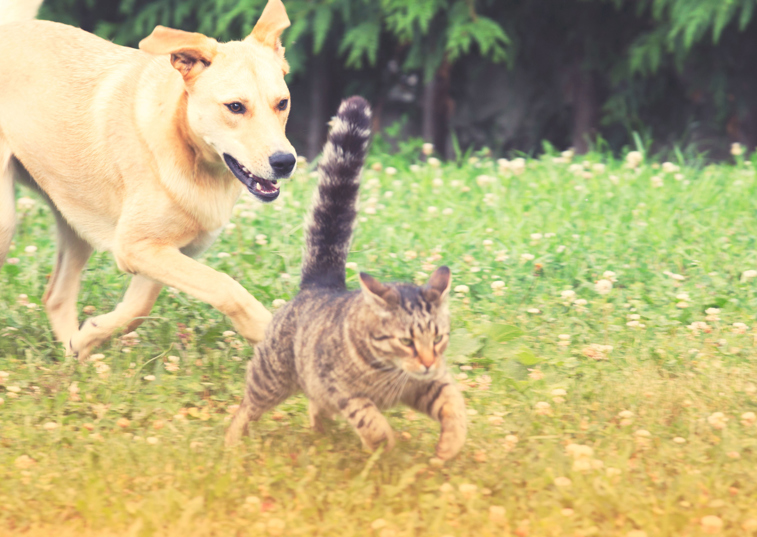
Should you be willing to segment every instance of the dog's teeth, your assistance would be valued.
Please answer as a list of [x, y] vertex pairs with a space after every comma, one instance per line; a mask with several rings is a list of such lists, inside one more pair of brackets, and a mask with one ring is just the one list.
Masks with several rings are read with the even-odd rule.
[[256, 190], [262, 190], [261, 185], [261, 184], [256, 182], [255, 185]]

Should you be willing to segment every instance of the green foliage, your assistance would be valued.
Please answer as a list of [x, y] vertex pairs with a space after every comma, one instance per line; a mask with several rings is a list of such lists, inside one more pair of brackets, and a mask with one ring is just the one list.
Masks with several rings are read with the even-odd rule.
[[[713, 514], [723, 519], [723, 537], [747, 536], [757, 494], [757, 458], [754, 421], [757, 368], [757, 280], [743, 273], [757, 268], [757, 181], [754, 156], [741, 157], [731, 165], [658, 165], [648, 154], [636, 170], [594, 152], [575, 162], [556, 154], [520, 163], [499, 163], [481, 156], [452, 165], [425, 161], [417, 147], [413, 156], [373, 153], [372, 158], [384, 171], [365, 170], [356, 234], [349, 259], [359, 267], [348, 272], [348, 285], [356, 290], [358, 270], [367, 270], [383, 281], [425, 281], [433, 266], [444, 263], [452, 268], [452, 331], [446, 356], [469, 407], [469, 440], [459, 456], [443, 466], [431, 459], [440, 424], [401, 407], [385, 413], [398, 436], [395, 449], [367, 454], [342, 419], [328, 424], [325, 434], [309, 430], [306, 398], [294, 396], [254, 423], [240, 450], [225, 450], [222, 439], [230, 413], [242, 394], [245, 364], [252, 351], [217, 310], [167, 288], [134, 339], [116, 337], [98, 349], [100, 366], [68, 360], [52, 337], [40, 300], [55, 257], [54, 218], [38, 196], [20, 188], [38, 203], [21, 205], [11, 262], [0, 271], [0, 535], [12, 537], [296, 535], [366, 536], [375, 533], [420, 535], [595, 535], [625, 537], [640, 529], [650, 535], [703, 535], [700, 520]], [[303, 166], [273, 204], [262, 205], [247, 197], [239, 201], [232, 223], [200, 261], [235, 278], [266, 305], [295, 295], [303, 242], [302, 223], [316, 184]], [[96, 253], [84, 274], [80, 306], [93, 306], [100, 315], [115, 308], [128, 281], [107, 253]], [[617, 280], [608, 294], [598, 294], [594, 282], [606, 276]], [[578, 458], [569, 444], [591, 447], [591, 458]]]

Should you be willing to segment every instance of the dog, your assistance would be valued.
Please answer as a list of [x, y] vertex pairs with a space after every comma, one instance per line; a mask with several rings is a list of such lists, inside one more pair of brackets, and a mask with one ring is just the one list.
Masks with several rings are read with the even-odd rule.
[[[14, 180], [34, 187], [50, 203], [57, 222], [57, 261], [42, 301], [56, 337], [81, 362], [117, 329], [134, 330], [150, 311], [163, 286], [170, 286], [208, 303], [229, 317], [238, 332], [252, 343], [260, 341], [271, 318], [270, 312], [235, 280], [192, 259], [209, 247], [231, 217], [233, 206], [245, 187], [262, 202], [271, 202], [279, 195], [278, 181], [290, 177], [296, 165], [296, 152], [286, 137], [285, 128], [290, 109], [290, 96], [284, 77], [288, 69], [279, 35], [291, 24], [281, 0], [269, 0], [250, 35], [242, 41], [221, 43], [204, 35], [157, 26], [139, 45], [139, 50], [119, 46], [76, 28], [52, 22], [32, 20], [42, 0], [1, 0], [0, 11], [0, 109], [0, 268], [8, 255], [15, 223]], [[134, 275], [123, 298], [114, 311], [77, 323], [76, 304], [81, 273], [94, 248], [111, 251], [120, 270]]]

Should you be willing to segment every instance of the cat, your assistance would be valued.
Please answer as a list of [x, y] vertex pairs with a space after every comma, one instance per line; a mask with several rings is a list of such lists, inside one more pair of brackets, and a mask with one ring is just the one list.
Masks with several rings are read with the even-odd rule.
[[308, 397], [311, 427], [322, 432], [322, 418], [339, 413], [351, 424], [367, 449], [374, 450], [384, 441], [390, 450], [394, 444], [393, 430], [380, 411], [402, 402], [442, 423], [435, 456], [445, 460], [454, 457], [464, 445], [467, 425], [464, 399], [450, 373], [446, 370], [443, 355], [449, 340], [450, 319], [447, 302], [451, 281], [450, 270], [445, 266], [439, 267], [422, 287], [405, 284], [383, 284], [367, 274], [359, 273], [360, 290], [347, 291], [345, 280], [345, 264], [353, 231], [360, 178], [370, 140], [371, 110], [362, 97], [352, 97], [343, 101], [333, 122], [319, 167], [319, 182], [307, 231], [307, 246], [303, 261], [300, 290], [297, 296], [277, 312], [247, 367], [245, 394], [226, 435], [226, 445], [234, 445], [246, 432], [248, 423], [300, 390]]

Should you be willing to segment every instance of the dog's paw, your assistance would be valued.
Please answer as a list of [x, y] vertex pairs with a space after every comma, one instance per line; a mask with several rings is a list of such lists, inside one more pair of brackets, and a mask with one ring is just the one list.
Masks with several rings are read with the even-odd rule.
[[95, 317], [86, 320], [82, 322], [79, 329], [69, 340], [66, 351], [67, 355], [72, 356], [78, 359], [80, 363], [85, 362], [94, 348], [105, 340], [109, 336], [103, 334]]

